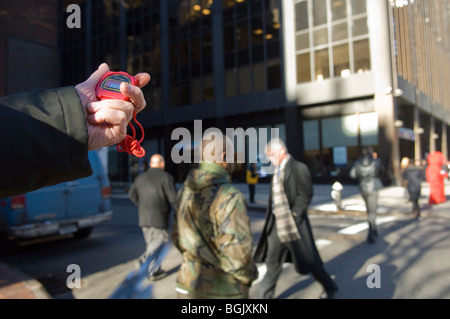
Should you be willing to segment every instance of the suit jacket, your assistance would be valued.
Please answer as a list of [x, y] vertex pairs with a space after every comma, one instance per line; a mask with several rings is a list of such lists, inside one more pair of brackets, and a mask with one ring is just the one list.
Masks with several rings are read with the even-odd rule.
[[92, 175], [92, 169], [88, 157], [88, 135], [84, 110], [77, 92], [73, 86], [48, 90], [37, 90], [25, 93], [20, 93], [0, 98], [0, 198], [26, 193], [47, 186]]
[[154, 227], [162, 229], [168, 229], [171, 207], [175, 202], [177, 193], [176, 190], [173, 177], [168, 173], [161, 169], [155, 168], [149, 168], [147, 171], [136, 177], [135, 181], [129, 191], [129, 196], [131, 200], [139, 209], [139, 227]]
[[[305, 164], [295, 160], [291, 157], [286, 164], [283, 184], [288, 202], [299, 232], [301, 239], [293, 242], [281, 244], [287, 246], [289, 250], [286, 260], [280, 260], [281, 263], [286, 262], [294, 262], [297, 272], [302, 273], [308, 273], [322, 265], [321, 259], [316, 248], [307, 212], [308, 207], [311, 201], [313, 194], [313, 187], [309, 170]], [[264, 262], [266, 258], [267, 246], [267, 236], [272, 231], [276, 231], [275, 218], [272, 212], [272, 193], [270, 190], [269, 201], [267, 208], [265, 224], [254, 257], [256, 262]]]

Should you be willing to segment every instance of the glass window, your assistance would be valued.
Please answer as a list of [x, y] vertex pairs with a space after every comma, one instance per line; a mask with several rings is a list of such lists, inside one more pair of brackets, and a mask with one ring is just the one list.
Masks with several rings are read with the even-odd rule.
[[329, 52], [328, 48], [322, 50], [318, 50], [314, 52], [315, 74], [315, 79], [318, 81], [325, 79], [330, 77], [329, 64]]
[[224, 31], [224, 47], [226, 53], [235, 49], [235, 33], [233, 25], [228, 25], [230, 26], [225, 26]]
[[278, 60], [274, 62], [269, 62], [267, 67], [268, 89], [273, 89], [280, 88], [281, 86], [281, 68], [279, 60]]
[[304, 149], [307, 150], [314, 150], [319, 149], [320, 145], [319, 140], [319, 124], [318, 120], [309, 120], [303, 122], [303, 127]]
[[307, 32], [308, 33], [297, 34], [296, 39], [296, 51], [306, 49], [310, 47], [309, 42], [309, 33]]
[[253, 64], [253, 91], [256, 92], [262, 92], [264, 91], [266, 86], [265, 83], [265, 78], [264, 63]]
[[360, 126], [361, 142], [362, 146], [378, 145], [378, 114], [374, 112], [371, 113], [366, 113], [360, 114]]
[[[331, 5], [332, 21], [334, 21], [346, 18], [347, 17], [347, 13], [346, 0], [331, 0], [330, 5]], [[359, 0], [361, 1], [363, 0]]]
[[304, 1], [296, 3], [295, 7], [296, 21], [295, 20], [296, 26], [296, 31], [300, 31], [303, 30], [308, 29], [308, 6], [307, 1]]
[[363, 40], [356, 41], [353, 43], [354, 59], [354, 68], [356, 73], [360, 73], [369, 71], [371, 69], [370, 54], [369, 39], [365, 39]]
[[353, 36], [356, 36], [368, 34], [368, 30], [367, 17], [363, 17], [365, 18], [356, 19], [352, 21], [352, 32]]
[[181, 97], [180, 105], [189, 105], [191, 101], [190, 96], [190, 84], [186, 82], [180, 85], [180, 99]]
[[251, 28], [252, 32], [251, 37], [252, 45], [254, 46], [262, 44], [264, 35], [263, 25], [260, 16], [256, 16], [252, 18], [251, 23]]
[[179, 105], [179, 89], [177, 84], [172, 84], [171, 87], [170, 96], [171, 102], [171, 106], [175, 106], [174, 107]]
[[348, 37], [348, 31], [347, 22], [343, 22], [343, 23], [334, 24], [332, 27], [332, 41], [337, 41], [345, 39], [349, 38]]
[[280, 53], [279, 33], [280, 23], [279, 0], [265, 0], [245, 1], [241, 0], [233, 3], [227, 1], [222, 3], [225, 5], [223, 14], [226, 25], [224, 29], [225, 67], [225, 76], [226, 96], [228, 97], [255, 92], [260, 92], [268, 89], [281, 87], [281, 74], [278, 62], [274, 64], [269, 61], [279, 61]]
[[204, 82], [203, 97], [204, 101], [212, 101], [214, 98], [214, 82], [213, 77], [212, 75], [208, 75], [204, 77]]
[[241, 49], [247, 48], [249, 44], [248, 37], [248, 26], [247, 21], [242, 21], [244, 22], [238, 23], [236, 31], [238, 43], [238, 48]]
[[192, 91], [192, 103], [198, 103], [202, 102], [202, 82], [201, 78], [195, 78], [197, 79], [192, 79], [191, 85]]
[[366, 3], [366, 1], [364, 0], [351, 0], [352, 11], [352, 15], [355, 15], [365, 13], [367, 12]]
[[346, 44], [338, 45], [333, 47], [333, 52], [334, 72], [334, 76], [337, 77], [348, 77], [350, 74], [349, 48], [348, 43], [347, 42]]
[[318, 46], [320, 45], [327, 44], [328, 42], [328, 32], [326, 27], [319, 29], [314, 31], [313, 36], [314, 46]]
[[326, 148], [337, 146], [357, 146], [358, 140], [358, 120], [357, 115], [350, 115], [341, 117], [327, 118], [322, 120], [322, 135], [323, 147]]
[[251, 93], [251, 83], [250, 72], [250, 68], [248, 65], [244, 65], [239, 68], [239, 92], [241, 95]]
[[235, 5], [235, 1], [233, 0], [223, 0], [223, 7], [224, 9], [227, 8], [233, 7]]
[[308, 52], [306, 53], [297, 55], [297, 83], [309, 82], [311, 81], [311, 77], [310, 64], [311, 64], [310, 57], [310, 53]]
[[233, 97], [237, 95], [236, 76], [236, 69], [234, 68], [232, 69], [227, 69], [225, 72], [225, 81], [226, 85], [225, 90], [226, 97]]
[[327, 15], [326, 4], [326, 0], [314, 0], [313, 2], [312, 0], [313, 8], [313, 26], [317, 26], [328, 23], [327, 22]]
[[281, 26], [280, 21], [280, 10], [278, 6], [278, 2], [272, 2], [269, 9], [268, 7], [266, 10], [266, 32], [269, 33], [273, 34], [273, 38], [274, 38], [278, 39], [279, 35], [279, 30]]

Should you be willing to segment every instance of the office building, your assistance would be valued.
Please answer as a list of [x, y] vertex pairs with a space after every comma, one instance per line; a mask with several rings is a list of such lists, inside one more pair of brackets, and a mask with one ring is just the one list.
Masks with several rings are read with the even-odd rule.
[[[430, 151], [441, 150], [448, 159], [449, 153], [450, 95], [448, 88], [450, 77], [450, 0], [162, 0], [86, 1], [60, 1], [63, 12], [72, 3], [78, 3], [82, 12], [81, 28], [68, 28], [66, 19], [61, 19], [61, 77], [63, 84], [73, 84], [84, 80], [102, 62], [108, 62], [112, 70], [122, 70], [133, 74], [143, 71], [149, 72], [153, 78], [144, 91], [149, 106], [137, 118], [146, 128], [144, 146], [148, 155], [157, 152], [163, 153], [168, 161], [168, 168], [181, 182], [188, 168], [171, 162], [171, 153], [179, 141], [171, 135], [176, 128], [184, 127], [193, 133], [195, 120], [201, 120], [203, 130], [209, 127], [225, 128], [277, 128], [292, 155], [308, 164], [315, 182], [348, 181], [348, 170], [364, 146], [372, 146], [387, 169], [383, 180], [388, 184], [398, 182], [400, 159], [405, 156], [423, 160]], [[136, 174], [137, 159], [111, 150], [109, 158], [110, 175], [113, 181], [129, 181], [131, 175]], [[241, 164], [235, 178], [243, 177]]]

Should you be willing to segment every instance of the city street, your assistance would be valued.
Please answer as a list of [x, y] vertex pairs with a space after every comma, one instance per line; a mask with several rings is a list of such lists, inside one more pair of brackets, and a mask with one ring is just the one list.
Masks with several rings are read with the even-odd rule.
[[[407, 214], [392, 211], [379, 213], [378, 220], [380, 231], [379, 240], [374, 244], [366, 243], [365, 214], [357, 211], [343, 213], [323, 212], [311, 210], [310, 217], [317, 245], [327, 270], [334, 276], [340, 288], [334, 298], [351, 299], [369, 298], [390, 299], [417, 298], [450, 298], [450, 260], [441, 256], [447, 256], [450, 249], [450, 219], [442, 215], [434, 215], [425, 210], [423, 218], [416, 220]], [[79, 241], [70, 238], [24, 246], [3, 256], [1, 261], [11, 265], [37, 279], [55, 299], [104, 299], [110, 296], [131, 271], [137, 270], [137, 259], [145, 247], [141, 231], [137, 223], [137, 210], [124, 193], [112, 199], [114, 214], [112, 220], [95, 228], [90, 238]], [[276, 289], [276, 297], [282, 299], [319, 299], [323, 289], [310, 275], [297, 275], [290, 264], [286, 264], [282, 276]], [[163, 262], [163, 269], [168, 272], [168, 276], [156, 282], [144, 281], [145, 285], [153, 284], [153, 299], [176, 299], [175, 286], [176, 273], [181, 259], [178, 251], [172, 247]], [[253, 205], [249, 210], [255, 244], [259, 237], [264, 221], [263, 205]], [[66, 268], [72, 264], [79, 265], [81, 270], [81, 288], [67, 289], [66, 280], [71, 273]], [[316, 186], [316, 195], [312, 207], [330, 202], [326, 186]], [[262, 203], [264, 199], [264, 185], [260, 185], [257, 203]], [[252, 285], [250, 298], [255, 298], [260, 278]], [[346, 197], [357, 193], [357, 188], [351, 186], [346, 189]], [[259, 265], [260, 277], [265, 273], [265, 265]], [[374, 266], [369, 265], [377, 265], [378, 272], [374, 273]], [[422, 204], [427, 204], [424, 196]]]

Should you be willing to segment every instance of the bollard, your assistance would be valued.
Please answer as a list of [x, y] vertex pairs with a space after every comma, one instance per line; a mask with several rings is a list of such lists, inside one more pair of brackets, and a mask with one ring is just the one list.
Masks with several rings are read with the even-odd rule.
[[332, 189], [331, 196], [333, 199], [336, 206], [336, 210], [338, 211], [341, 210], [341, 205], [342, 195], [343, 185], [336, 181], [332, 186]]

